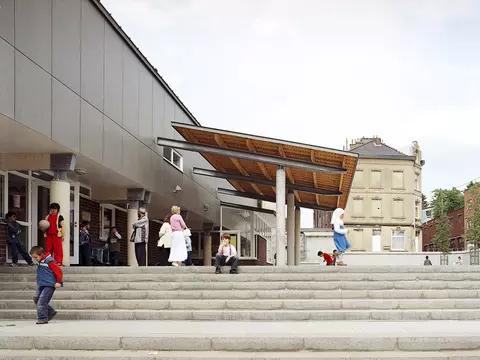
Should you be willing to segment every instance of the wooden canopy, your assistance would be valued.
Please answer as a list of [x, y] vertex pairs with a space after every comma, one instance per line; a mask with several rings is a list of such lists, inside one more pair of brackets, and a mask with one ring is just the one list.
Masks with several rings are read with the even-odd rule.
[[[183, 146], [171, 146], [193, 151], [199, 151], [217, 171], [209, 175], [204, 173], [201, 175], [226, 177], [235, 189], [246, 197], [262, 199], [275, 199], [275, 181], [277, 165], [284, 166], [286, 171], [287, 188], [294, 192], [297, 206], [329, 210], [346, 206], [347, 201], [357, 163], [358, 155], [353, 153], [256, 136], [174, 122], [172, 125], [176, 130], [188, 143]], [[159, 145], [162, 145], [162, 139], [158, 138]], [[225, 148], [233, 151], [226, 153]]]

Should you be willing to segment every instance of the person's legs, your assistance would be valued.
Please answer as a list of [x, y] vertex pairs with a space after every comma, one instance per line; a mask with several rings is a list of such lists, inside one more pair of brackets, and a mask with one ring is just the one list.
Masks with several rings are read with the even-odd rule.
[[135, 243], [135, 253], [138, 266], [146, 266], [146, 243]]
[[87, 262], [86, 258], [87, 256], [85, 251], [86, 245], [80, 245], [79, 248], [79, 265], [82, 266], [86, 266]]
[[48, 321], [49, 317], [53, 317], [56, 312], [49, 304], [50, 301], [55, 291], [55, 287], [39, 287], [35, 296], [34, 301], [37, 306], [37, 317], [39, 321]]
[[88, 244], [84, 245], [85, 249], [84, 248], [85, 264], [87, 266], [91, 266], [91, 255], [90, 244]]
[[33, 264], [33, 261], [31, 257], [21, 243], [17, 243], [18, 252], [20, 253], [23, 258], [29, 265]]
[[53, 235], [48, 235], [46, 236], [45, 245], [45, 254], [52, 254], [53, 252]]
[[110, 252], [110, 264], [113, 266], [118, 266], [119, 264], [119, 255], [120, 255], [118, 251], [113, 251], [115, 252]]
[[217, 268], [225, 264], [225, 261], [226, 257], [222, 255], [218, 254], [217, 254], [215, 258], [215, 267], [217, 267]]
[[187, 266], [191, 266], [193, 265], [192, 258], [192, 251], [188, 251], [187, 254], [187, 259], [185, 261], [185, 265]]
[[54, 259], [59, 265], [63, 266], [63, 253], [62, 238], [61, 238], [57, 236], [53, 236], [53, 247]]
[[216, 273], [221, 273], [220, 265], [221, 266], [225, 264], [226, 257], [222, 255], [218, 254], [217, 254], [215, 258], [215, 261]]
[[18, 262], [18, 254], [19, 250], [18, 247], [20, 244], [16, 241], [12, 241], [14, 242], [10, 242], [9, 244], [11, 251], [12, 261], [12, 265], [15, 264], [15, 266]]
[[238, 262], [238, 258], [239, 257], [235, 256], [230, 259], [231, 269], [230, 273], [235, 273], [237, 272]]

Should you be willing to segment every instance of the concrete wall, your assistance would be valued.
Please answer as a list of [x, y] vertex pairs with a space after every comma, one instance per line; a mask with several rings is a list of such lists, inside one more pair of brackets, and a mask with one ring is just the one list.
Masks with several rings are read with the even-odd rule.
[[[426, 252], [412, 253], [404, 252], [400, 253], [390, 252], [375, 253], [369, 252], [346, 252], [344, 259], [345, 263], [351, 266], [380, 266], [384, 265], [399, 266], [416, 266], [423, 265], [426, 256], [428, 255], [433, 265], [440, 265], [440, 259], [441, 253], [437, 252]], [[449, 254], [449, 261], [448, 266], [455, 266], [454, 264], [457, 260], [458, 256], [461, 256], [463, 261], [463, 266], [470, 266], [470, 255], [468, 251], [462, 251]], [[320, 259], [316, 261], [305, 261], [301, 264], [309, 264], [320, 263]]]
[[[350, 193], [344, 221], [346, 225], [356, 231], [350, 234], [349, 239], [354, 250], [372, 251], [372, 229], [381, 230], [381, 247], [387, 251], [392, 244], [392, 231], [404, 231], [405, 237], [405, 251], [415, 251], [415, 238], [416, 234], [413, 228], [414, 223], [420, 225], [421, 211], [421, 167], [413, 161], [388, 159], [368, 159], [360, 158], [358, 163], [353, 185]], [[421, 234], [418, 234], [418, 243], [421, 244]], [[418, 187], [414, 184], [418, 180]], [[403, 177], [403, 181], [397, 180]]]

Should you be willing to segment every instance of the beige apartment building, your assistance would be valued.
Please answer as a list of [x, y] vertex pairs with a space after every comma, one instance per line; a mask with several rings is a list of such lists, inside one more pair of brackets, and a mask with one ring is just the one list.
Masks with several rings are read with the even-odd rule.
[[349, 229], [349, 239], [352, 245], [352, 251], [380, 252], [385, 251], [421, 251], [422, 177], [422, 167], [424, 163], [421, 156], [421, 152], [417, 142], [413, 142], [407, 154], [399, 151], [382, 142], [379, 137], [359, 139], [346, 146], [348, 150], [359, 154], [359, 159], [345, 214], [345, 224]]

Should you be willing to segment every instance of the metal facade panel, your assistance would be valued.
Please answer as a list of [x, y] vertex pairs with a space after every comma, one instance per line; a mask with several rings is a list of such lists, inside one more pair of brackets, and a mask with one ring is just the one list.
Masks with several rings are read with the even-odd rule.
[[0, 113], [13, 119], [14, 117], [14, 48], [8, 43], [0, 38]]
[[140, 177], [140, 169], [142, 158], [141, 160], [138, 151], [139, 145], [139, 141], [133, 136], [128, 132], [124, 130], [123, 133], [123, 145], [122, 152], [123, 150], [122, 163], [122, 170], [123, 174], [133, 180], [138, 182]]
[[[163, 130], [165, 125], [165, 99], [166, 93], [162, 86], [158, 82], [154, 81], [153, 86], [153, 132], [152, 136], [156, 138], [160, 134], [164, 134]], [[162, 153], [163, 149], [155, 144], [154, 146], [154, 150], [159, 153]]]
[[81, 1], [75, 0], [53, 0], [52, 5], [52, 74], [62, 82], [79, 94], [80, 92], [80, 79], [81, 37]]
[[15, 52], [15, 120], [28, 127], [44, 135], [51, 139], [52, 122], [51, 101], [51, 76], [42, 69], [19, 52]]
[[80, 105], [81, 101], [80, 97], [64, 85], [55, 79], [52, 79], [52, 139], [76, 152], [80, 152]]
[[81, 50], [81, 93], [82, 97], [92, 104], [98, 109], [103, 111], [104, 106], [104, 101], [103, 97], [104, 91], [104, 56], [105, 48], [104, 44], [105, 36], [105, 20], [101, 15], [88, 0], [82, 0], [82, 27]]
[[141, 141], [151, 148], [156, 144], [152, 135], [153, 127], [152, 121], [153, 111], [153, 86], [152, 77], [148, 71], [142, 66], [140, 68], [139, 95], [139, 137]]
[[139, 69], [140, 65], [138, 60], [135, 57], [132, 51], [126, 47], [124, 47], [123, 66], [123, 127], [129, 131], [133, 135], [138, 136], [139, 132]]
[[122, 41], [108, 23], [105, 29], [105, 73], [104, 96], [104, 113], [119, 124], [123, 124], [122, 108], [123, 96], [123, 57], [124, 45]]
[[103, 158], [103, 162], [109, 167], [118, 171], [122, 168], [123, 142], [123, 134], [124, 130], [117, 124], [108, 117], [104, 116], [104, 135]]
[[81, 102], [81, 142], [80, 149], [82, 154], [100, 163], [103, 161], [103, 141], [104, 123], [103, 125], [104, 118], [103, 114], [94, 107], [82, 99]]
[[14, 10], [14, 0], [0, 0], [0, 37], [7, 41], [9, 43], [13, 45], [14, 41], [14, 17], [15, 19]]
[[15, 5], [15, 48], [23, 53], [37, 64], [47, 71], [51, 73], [51, 40], [52, 36], [51, 27], [51, 16], [52, 12], [51, 4], [51, 0], [16, 0]]
[[173, 139], [174, 137], [175, 130], [172, 128], [171, 123], [172, 119], [174, 119], [175, 115], [175, 103], [171, 96], [167, 94], [166, 93], [165, 100], [165, 121], [162, 123], [164, 136], [168, 137]]

